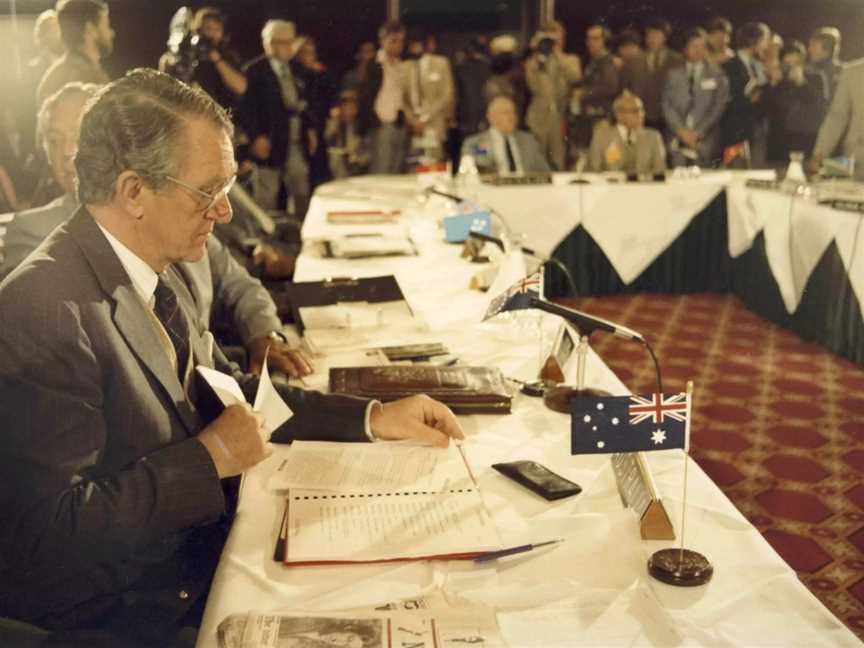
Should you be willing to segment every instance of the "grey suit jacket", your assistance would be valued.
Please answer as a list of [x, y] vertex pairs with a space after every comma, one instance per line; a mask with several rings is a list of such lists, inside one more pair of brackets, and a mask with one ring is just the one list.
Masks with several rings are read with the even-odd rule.
[[700, 165], [709, 165], [719, 156], [720, 138], [719, 124], [729, 100], [729, 85], [727, 77], [721, 68], [707, 61], [703, 65], [700, 80], [696, 83], [691, 103], [690, 90], [690, 80], [688, 76], [686, 65], [669, 70], [662, 96], [663, 117], [666, 121], [670, 142], [678, 129], [688, 127], [687, 118], [692, 116], [692, 128], [702, 137], [698, 152]]
[[829, 157], [838, 151], [847, 156], [855, 155], [856, 161], [856, 177], [864, 180], [864, 58], [847, 65], [842, 73], [837, 90], [827, 115], [820, 129], [814, 148], [814, 155]]
[[[225, 513], [223, 487], [205, 447], [194, 438], [205, 425], [191, 395], [185, 394], [143, 303], [105, 236], [85, 208], [81, 208], [0, 284], [0, 606], [0, 614], [51, 628], [75, 628], [85, 624], [171, 626], [205, 589], [219, 552], [218, 522]], [[286, 388], [281, 392], [296, 415], [273, 435], [275, 439], [310, 438], [351, 441], [365, 440], [364, 417], [367, 401]], [[194, 362], [233, 373], [247, 393], [255, 389], [255, 380], [238, 372], [217, 352], [209, 357], [204, 324], [196, 313], [196, 298], [177, 267], [169, 267], [164, 274], [189, 322]], [[208, 542], [195, 542], [201, 535], [212, 536]], [[213, 560], [202, 560], [202, 554], [214, 554]]]
[[6, 276], [60, 224], [66, 221], [78, 207], [74, 196], [67, 194], [43, 206], [15, 213], [12, 219], [7, 225], [3, 248], [3, 258], [0, 264], [0, 278]]
[[[494, 155], [490, 130], [488, 129], [467, 138], [463, 143], [461, 155], [474, 155], [479, 170], [483, 173], [496, 173], [498, 168]], [[532, 134], [526, 131], [516, 130], [514, 134], [524, 172], [528, 173], [551, 172], [549, 164], [542, 152], [536, 139]]]
[[643, 128], [638, 134], [633, 150], [629, 152], [616, 126], [610, 126], [596, 130], [593, 136], [589, 153], [589, 169], [594, 172], [621, 171], [629, 174], [660, 174], [666, 170], [666, 161], [665, 148], [659, 131], [649, 128]]
[[[244, 344], [255, 338], [281, 328], [275, 303], [259, 281], [251, 277], [247, 271], [235, 261], [223, 244], [212, 235], [207, 242], [207, 255], [199, 262], [178, 264], [195, 299], [196, 315], [205, 329], [209, 327], [214, 315], [224, 313], [231, 321]], [[5, 238], [5, 258], [0, 268], [0, 277], [7, 275], [55, 229], [70, 218], [78, 207], [74, 196], [66, 195], [45, 206], [16, 214], [7, 227]]]

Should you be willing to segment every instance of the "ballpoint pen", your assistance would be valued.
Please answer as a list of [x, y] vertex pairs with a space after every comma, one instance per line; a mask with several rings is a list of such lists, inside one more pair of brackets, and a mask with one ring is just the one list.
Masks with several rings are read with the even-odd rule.
[[500, 558], [520, 553], [528, 552], [541, 547], [563, 542], [563, 538], [538, 543], [522, 545], [505, 549], [487, 552], [477, 556], [472, 560], [476, 563], [481, 563], [499, 559]]

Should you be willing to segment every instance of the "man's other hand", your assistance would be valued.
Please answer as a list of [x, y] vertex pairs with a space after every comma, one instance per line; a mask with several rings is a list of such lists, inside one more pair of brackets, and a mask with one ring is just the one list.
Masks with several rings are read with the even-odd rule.
[[296, 264], [296, 258], [292, 256], [281, 253], [273, 247], [267, 244], [259, 244], [253, 252], [253, 263], [257, 266], [263, 266], [267, 277], [277, 279], [286, 279], [292, 277]]
[[425, 395], [417, 395], [382, 405], [375, 405], [370, 416], [370, 426], [373, 434], [377, 439], [390, 440], [415, 439], [433, 446], [446, 447], [451, 439], [464, 439], [464, 434], [453, 412], [446, 406]]
[[289, 345], [268, 336], [261, 336], [250, 341], [247, 346], [247, 351], [249, 355], [249, 372], [256, 375], [260, 374], [267, 351], [269, 346], [268, 366], [270, 371], [279, 371], [292, 378], [298, 378], [310, 375], [314, 370], [311, 363], [299, 349], [292, 349]]
[[220, 479], [240, 474], [258, 463], [271, 454], [272, 450], [264, 440], [264, 418], [261, 414], [255, 413], [247, 403], [228, 406], [222, 414], [200, 432], [197, 438], [206, 448], [213, 461]]

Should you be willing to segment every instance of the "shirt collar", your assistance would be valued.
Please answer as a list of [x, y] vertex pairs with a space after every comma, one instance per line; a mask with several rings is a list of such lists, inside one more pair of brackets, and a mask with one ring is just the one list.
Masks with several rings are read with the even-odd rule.
[[[620, 124], [616, 124], [617, 128], [622, 140], [627, 143], [628, 135], [628, 129], [624, 125]], [[635, 139], [638, 135], [640, 129], [635, 129], [630, 132], [635, 142]]]
[[284, 74], [284, 70], [290, 70], [289, 64], [284, 63], [280, 61], [274, 57], [269, 57], [271, 68], [278, 77], [282, 77]]
[[130, 278], [135, 289], [144, 302], [150, 306], [158, 283], [158, 275], [151, 267], [116, 238], [105, 228], [97, 222], [97, 224], [118, 257], [122, 266]]

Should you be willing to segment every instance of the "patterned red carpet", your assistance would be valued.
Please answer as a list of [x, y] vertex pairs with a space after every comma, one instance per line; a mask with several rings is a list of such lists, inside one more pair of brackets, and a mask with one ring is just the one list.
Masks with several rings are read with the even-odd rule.
[[[696, 294], [682, 296], [643, 294], [632, 296], [591, 297], [565, 301], [578, 308], [634, 328], [644, 334], [658, 354], [666, 393], [684, 391], [686, 379], [694, 380], [696, 412], [692, 430], [691, 453], [705, 471], [778, 552], [817, 597], [864, 640], [864, 369], [750, 313], [733, 295]], [[633, 392], [651, 393], [656, 379], [650, 357], [638, 346], [598, 333], [592, 337], [592, 346]]]

